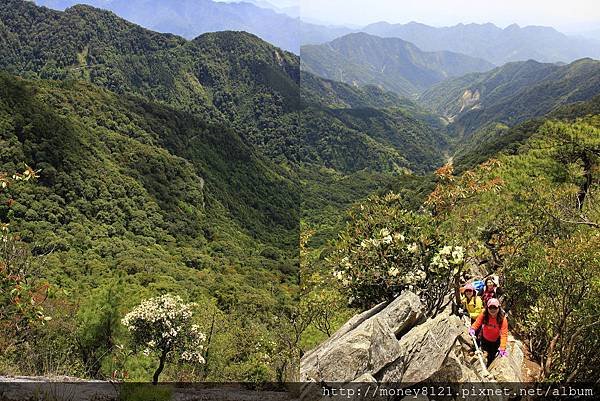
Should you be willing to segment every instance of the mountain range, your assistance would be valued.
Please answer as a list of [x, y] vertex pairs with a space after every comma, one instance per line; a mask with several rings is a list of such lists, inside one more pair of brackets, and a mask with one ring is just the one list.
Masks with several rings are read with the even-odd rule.
[[221, 0], [221, 2], [234, 3], [239, 3], [244, 2], [253, 4], [261, 8], [270, 9], [278, 12], [283, 13], [294, 18], [300, 18], [300, 6], [293, 2], [283, 6], [277, 6], [268, 1], [264, 0], [226, 0], [228, 1]]
[[[367, 168], [384, 171], [392, 168], [421, 170], [440, 161], [441, 151], [415, 144], [413, 151], [404, 153], [393, 146], [398, 140], [382, 141], [381, 136], [395, 137], [405, 132], [394, 128], [398, 123], [393, 121], [376, 131], [360, 132], [326, 111], [332, 105], [328, 103], [301, 104], [299, 58], [275, 47], [248, 33], [238, 32], [207, 33], [191, 41], [171, 35], [152, 32], [118, 18], [115, 14], [82, 5], [59, 12], [34, 6], [25, 2], [14, 0], [2, 7], [2, 23], [0, 33], [10, 39], [0, 44], [0, 66], [10, 72], [53, 79], [70, 77], [85, 79], [119, 93], [131, 93], [203, 116], [207, 121], [233, 125], [245, 141], [252, 144], [273, 160], [295, 163], [318, 163], [347, 172]], [[308, 121], [306, 114], [317, 113], [320, 131], [314, 125], [303, 126], [297, 121]], [[371, 103], [365, 91], [353, 91], [354, 96], [365, 98], [363, 105]], [[365, 150], [359, 154], [350, 150], [358, 143]], [[394, 97], [398, 108], [407, 105], [406, 101]], [[421, 137], [410, 133], [409, 143]], [[343, 136], [333, 135], [341, 129], [347, 133]], [[415, 127], [427, 128], [415, 120]], [[35, 53], [40, 46], [46, 49], [41, 53]], [[376, 141], [372, 135], [380, 135]]]
[[202, 33], [228, 30], [247, 31], [279, 47], [299, 54], [301, 44], [322, 44], [351, 33], [363, 32], [382, 37], [396, 37], [412, 43], [425, 52], [448, 51], [482, 59], [498, 66], [508, 62], [532, 59], [542, 62], [570, 62], [583, 57], [600, 58], [600, 41], [576, 36], [567, 36], [549, 27], [532, 26], [520, 27], [514, 24], [503, 29], [491, 24], [461, 24], [451, 27], [434, 27], [414, 22], [406, 24], [374, 23], [360, 29], [311, 23], [298, 18], [298, 7], [280, 8], [263, 0], [219, 2], [208, 0], [183, 0], [179, 1], [155, 0], [35, 0], [36, 4], [62, 10], [77, 4], [86, 4], [112, 11], [121, 17], [152, 30], [176, 34], [191, 40]]
[[424, 52], [411, 43], [395, 38], [383, 38], [363, 33], [353, 33], [322, 45], [306, 45], [301, 48], [302, 69], [320, 76], [355, 85], [376, 85], [405, 96], [412, 96], [448, 78], [461, 76], [471, 72], [480, 72], [492, 69], [493, 65], [484, 60], [446, 51], [432, 52]]
[[249, 2], [237, 2], [233, 3], [217, 2], [210, 0], [180, 0], [176, 1], [162, 0], [36, 0], [36, 4], [58, 10], [64, 10], [77, 4], [86, 4], [95, 7], [112, 11], [122, 18], [155, 31], [175, 34], [191, 40], [203, 33], [229, 30], [250, 32], [273, 44], [287, 50], [298, 53], [300, 44], [300, 20], [269, 8], [263, 8]]
[[175, 34], [191, 40], [204, 33], [229, 30], [249, 32], [283, 49], [299, 54], [301, 43], [305, 40], [321, 43], [350, 32], [349, 28], [328, 26], [299, 21], [299, 7], [277, 7], [265, 1], [241, 1], [219, 2], [211, 0], [184, 0], [178, 1], [150, 0], [35, 0], [36, 4], [61, 11], [78, 4], [84, 4], [111, 11], [125, 19], [155, 31]]
[[[163, 375], [167, 380], [264, 383], [296, 381], [299, 356], [343, 321], [348, 298], [331, 285], [332, 260], [348, 238], [366, 235], [354, 245], [378, 243], [374, 258], [389, 245], [383, 236], [390, 224], [418, 228], [423, 244], [476, 244], [490, 268], [504, 262], [527, 265], [523, 289], [549, 254], [544, 247], [571, 236], [571, 227], [557, 236], [557, 217], [536, 210], [540, 201], [554, 213], [556, 196], [587, 214], [570, 196], [583, 187], [585, 196], [597, 189], [597, 116], [588, 118], [590, 124], [558, 125], [548, 119], [572, 120], [600, 111], [600, 62], [585, 57], [565, 65], [532, 61], [511, 62], [495, 68], [485, 60], [446, 51], [423, 51], [406, 40], [354, 33], [322, 46], [308, 46], [312, 67], [298, 56], [249, 33], [229, 30], [185, 37], [151, 31], [106, 10], [80, 4], [59, 12], [22, 0], [0, 1], [0, 171], [6, 182], [26, 164], [39, 172], [38, 180], [13, 182], [0, 192], [0, 223], [9, 222], [19, 258], [31, 250], [35, 278], [53, 289], [43, 308], [53, 318], [35, 327], [20, 326], [14, 341], [0, 359], [0, 371], [37, 375], [55, 372], [105, 379], [116, 372], [129, 372], [131, 381], [146, 381], [154, 369], [150, 357], [139, 354], [132, 338], [119, 323], [123, 314], [150, 297], [170, 292], [198, 305], [197, 323], [207, 335], [203, 366], [169, 363]], [[536, 141], [516, 168], [509, 157], [499, 164], [500, 179], [487, 166], [467, 176], [452, 178], [439, 191], [432, 172], [452, 159], [462, 171], [502, 152], [516, 152], [534, 134]], [[205, 2], [159, 0], [93, 0], [151, 19], [153, 14]], [[495, 260], [496, 244], [511, 252], [533, 238], [538, 241], [518, 258]], [[433, 192], [435, 216], [423, 211], [423, 200]], [[544, 135], [554, 128], [569, 135], [545, 141]], [[354, 78], [341, 83], [335, 69], [346, 69]], [[3, 344], [15, 336], [7, 334], [5, 317], [0, 332]], [[4, 298], [2, 307], [21, 308], [12, 298]], [[586, 245], [595, 233], [590, 225], [588, 236], [576, 241]], [[390, 194], [388, 203], [380, 203], [373, 194]], [[529, 188], [540, 177], [550, 185]], [[571, 147], [572, 134], [581, 135], [582, 141]], [[596, 316], [592, 297], [584, 306]], [[187, 14], [172, 21], [187, 26]], [[574, 271], [593, 263], [580, 259]], [[325, 318], [323, 329], [316, 327], [316, 319]], [[546, 273], [556, 271], [551, 257]], [[231, 2], [218, 12], [239, 7]], [[393, 236], [404, 250], [403, 236]], [[341, 311], [339, 322], [327, 319]], [[254, 10], [255, 5], [246, 3], [240, 9]], [[303, 247], [313, 229], [317, 234]]]
[[559, 106], [591, 99], [600, 92], [600, 61], [589, 59], [581, 59], [570, 64], [561, 66], [554, 64], [532, 61], [510, 63], [485, 73], [471, 74], [441, 83], [422, 94], [419, 99], [422, 104], [448, 119], [451, 131], [460, 136], [469, 135], [488, 124], [497, 123], [513, 126], [531, 118], [543, 116]]
[[529, 26], [523, 27], [513, 24], [503, 29], [490, 23], [484, 24], [460, 24], [450, 27], [432, 27], [424, 24], [413, 22], [406, 24], [392, 24], [385, 22], [379, 22], [363, 27], [364, 32], [383, 37], [396, 37], [413, 43], [424, 51], [438, 51], [443, 50], [452, 51], [484, 59], [496, 65], [500, 65], [514, 61], [523, 61], [531, 59], [541, 62], [563, 62], [567, 63], [585, 57], [600, 58], [600, 41], [568, 36], [559, 32], [552, 28], [540, 26]]

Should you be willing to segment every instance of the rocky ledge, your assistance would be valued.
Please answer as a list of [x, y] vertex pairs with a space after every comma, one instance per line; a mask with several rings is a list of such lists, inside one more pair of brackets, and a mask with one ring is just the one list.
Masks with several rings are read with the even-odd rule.
[[[410, 292], [405, 292], [391, 303], [378, 305], [370, 310], [352, 318], [326, 341], [302, 357], [300, 371], [301, 381], [321, 386], [331, 383], [391, 383], [408, 386], [418, 383], [438, 383], [442, 382], [457, 383], [485, 382], [492, 386], [499, 382], [517, 383], [522, 381], [523, 352], [521, 343], [509, 335], [508, 347], [509, 357], [495, 359], [486, 373], [473, 351], [471, 338], [467, 334], [468, 323], [447, 311], [427, 320], [425, 309], [418, 296]], [[312, 394], [311, 399], [317, 392], [308, 385], [303, 395]]]

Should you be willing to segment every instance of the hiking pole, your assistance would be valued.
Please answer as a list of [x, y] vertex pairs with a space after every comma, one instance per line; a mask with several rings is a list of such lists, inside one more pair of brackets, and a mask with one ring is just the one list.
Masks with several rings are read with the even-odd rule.
[[475, 352], [478, 357], [479, 360], [483, 369], [484, 378], [485, 377], [491, 377], [490, 373], [487, 369], [486, 365], [483, 360], [483, 354], [479, 347], [477, 343], [476, 337], [474, 335], [470, 335], [472, 338], [473, 342], [475, 346], [476, 352]]

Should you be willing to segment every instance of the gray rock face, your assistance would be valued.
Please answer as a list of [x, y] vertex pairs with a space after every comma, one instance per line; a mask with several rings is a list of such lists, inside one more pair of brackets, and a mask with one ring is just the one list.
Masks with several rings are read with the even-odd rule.
[[498, 382], [506, 382], [515, 383], [520, 382], [523, 375], [522, 368], [524, 360], [524, 354], [522, 350], [522, 343], [511, 336], [510, 335], [507, 344], [508, 357], [497, 357], [492, 363], [489, 368], [490, 372]]
[[405, 292], [384, 308], [379, 305], [351, 320], [333, 335], [331, 339], [305, 355], [302, 360], [300, 370], [301, 381], [351, 382], [365, 373], [373, 374], [380, 371], [383, 367], [393, 362], [400, 354], [401, 348], [395, 335], [409, 329], [424, 318], [424, 308], [417, 295], [410, 292]]
[[353, 379], [353, 383], [377, 383], [377, 381], [371, 374], [367, 373], [364, 374], [354, 380]]
[[371, 309], [359, 314], [354, 316], [350, 319], [339, 329], [324, 342], [314, 349], [309, 351], [304, 354], [304, 359], [308, 359], [310, 355], [323, 349], [329, 348], [332, 343], [334, 343], [341, 337], [345, 334], [354, 329], [366, 320], [370, 318], [378, 313], [386, 307], [386, 303], [381, 303]]
[[380, 381], [385, 381], [416, 383], [427, 380], [441, 368], [458, 337], [466, 328], [457, 316], [441, 314], [435, 318], [415, 327], [402, 337], [398, 343], [400, 351], [394, 362], [383, 370], [379, 375]]
[[467, 336], [467, 322], [445, 310], [433, 319], [424, 320], [424, 307], [416, 294], [406, 292], [388, 305], [381, 304], [372, 309], [352, 318], [328, 340], [304, 356], [301, 361], [300, 371], [301, 381], [313, 383], [304, 389], [305, 400], [320, 400], [324, 396], [318, 391], [323, 383], [371, 384], [392, 382], [396, 385], [423, 383], [449, 382], [456, 383], [485, 383], [489, 387], [499, 386], [499, 382], [517, 383], [521, 381], [524, 356], [521, 343], [509, 335], [507, 348], [510, 355], [506, 358], [497, 358], [487, 370], [482, 366], [474, 351], [471, 337]]
[[470, 351], [463, 349], [464, 346], [457, 342], [451, 349], [446, 359], [438, 371], [428, 379], [432, 382], [443, 383], [451, 383], [474, 382], [483, 380], [478, 374], [479, 366], [479, 362], [476, 357], [469, 357], [468, 352]]

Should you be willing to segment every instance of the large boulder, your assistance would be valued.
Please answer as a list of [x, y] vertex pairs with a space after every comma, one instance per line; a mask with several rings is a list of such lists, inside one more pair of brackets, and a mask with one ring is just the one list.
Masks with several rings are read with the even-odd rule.
[[464, 349], [464, 347], [461, 343], [457, 342], [452, 347], [448, 355], [439, 370], [429, 378], [429, 381], [433, 383], [460, 383], [481, 381], [481, 378], [478, 374], [479, 363], [476, 357], [469, 355], [470, 349]]
[[491, 375], [499, 382], [517, 383], [522, 381], [523, 375], [522, 368], [524, 360], [523, 346], [521, 342], [515, 339], [511, 336], [509, 336], [507, 344], [508, 357], [497, 357], [492, 363], [488, 369]]
[[463, 321], [446, 309], [432, 319], [424, 320], [424, 307], [416, 294], [406, 292], [388, 305], [381, 304], [370, 310], [352, 318], [328, 340], [304, 356], [301, 362], [300, 373], [302, 381], [312, 383], [303, 388], [301, 400], [326, 400], [323, 389], [342, 383], [356, 390], [361, 387], [352, 386], [393, 383], [402, 387], [418, 383], [465, 383], [471, 386], [478, 383], [485, 388], [496, 388], [507, 383], [517, 383], [522, 381], [522, 366], [524, 357], [521, 343], [509, 336], [508, 347], [509, 357], [496, 359], [488, 369], [483, 368], [474, 351], [471, 338], [467, 334], [468, 321]]
[[399, 351], [394, 361], [374, 377], [381, 382], [412, 383], [418, 383], [428, 379], [440, 370], [460, 334], [467, 329], [459, 318], [453, 315], [441, 314], [435, 318], [415, 327], [402, 337], [398, 343]]
[[352, 317], [345, 323], [332, 335], [324, 342], [317, 347], [311, 350], [306, 352], [303, 357], [305, 359], [309, 358], [311, 354], [318, 352], [324, 349], [327, 349], [341, 337], [345, 334], [353, 330], [366, 320], [370, 318], [380, 312], [385, 308], [387, 304], [383, 302], [366, 311]]
[[300, 371], [301, 381], [334, 382], [351, 382], [366, 373], [373, 375], [387, 365], [393, 362], [401, 353], [401, 348], [397, 336], [409, 330], [424, 318], [425, 309], [418, 296], [410, 292], [405, 292], [385, 307], [379, 305], [353, 319], [346, 324], [328, 340], [304, 356], [301, 361]]

